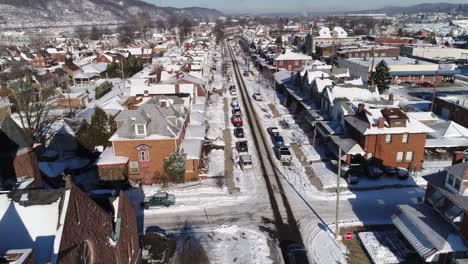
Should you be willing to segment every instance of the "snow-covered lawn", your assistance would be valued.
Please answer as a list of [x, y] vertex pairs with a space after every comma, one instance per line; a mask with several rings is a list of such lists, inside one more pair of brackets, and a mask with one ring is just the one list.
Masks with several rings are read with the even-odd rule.
[[224, 154], [224, 150], [220, 150], [214, 149], [209, 154], [208, 158], [209, 162], [208, 163], [209, 168], [208, 169], [208, 177], [212, 177], [223, 176], [225, 175], [224, 170], [224, 165], [225, 167], [224, 160], [225, 162]]
[[375, 264], [387, 264], [400, 263], [405, 260], [405, 255], [404, 251], [405, 247], [402, 241], [398, 237], [398, 230], [392, 230], [390, 231], [364, 232], [358, 233], [358, 236], [362, 243], [365, 249]]

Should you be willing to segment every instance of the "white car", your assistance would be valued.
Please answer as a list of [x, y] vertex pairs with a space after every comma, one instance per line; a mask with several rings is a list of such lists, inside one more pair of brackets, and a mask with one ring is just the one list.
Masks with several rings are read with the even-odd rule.
[[234, 108], [239, 107], [239, 103], [238, 100], [234, 99], [231, 101], [231, 107]]
[[231, 90], [230, 92], [231, 96], [237, 96], [237, 91], [235, 90]]
[[253, 96], [254, 100], [258, 101], [262, 101], [262, 98], [260, 93], [254, 93]]

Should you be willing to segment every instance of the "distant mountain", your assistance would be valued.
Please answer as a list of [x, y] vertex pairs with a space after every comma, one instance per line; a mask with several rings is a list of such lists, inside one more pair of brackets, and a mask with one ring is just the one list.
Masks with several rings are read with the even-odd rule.
[[146, 12], [154, 19], [158, 19], [167, 20], [172, 14], [181, 17], [188, 17], [198, 19], [207, 19], [212, 20], [224, 14], [218, 10], [195, 7], [184, 8], [159, 7], [143, 1], [137, 0], [0, 0], [0, 28], [21, 28], [69, 26], [97, 24], [117, 24], [122, 23], [128, 19], [131, 15], [135, 15], [142, 12]]
[[424, 3], [420, 4], [406, 7], [396, 6], [390, 6], [378, 9], [368, 10], [355, 11], [347, 12], [348, 14], [365, 13], [375, 13], [398, 14], [409, 14], [416, 13], [439, 12], [460, 12], [468, 14], [468, 4], [461, 4], [439, 3]]

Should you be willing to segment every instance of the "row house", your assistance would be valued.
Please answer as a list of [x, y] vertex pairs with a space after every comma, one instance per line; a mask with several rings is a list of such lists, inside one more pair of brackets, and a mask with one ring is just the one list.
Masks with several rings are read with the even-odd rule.
[[[184, 139], [187, 126], [190, 118], [188, 109], [182, 104], [175, 104], [174, 101], [164, 97], [154, 97], [134, 110], [122, 110], [115, 118], [118, 129], [109, 140], [112, 144], [112, 147], [105, 150], [100, 157], [97, 164], [99, 172], [99, 177], [103, 180], [122, 180], [129, 179], [135, 182], [142, 182], [145, 184], [151, 184], [155, 182], [160, 182], [165, 175], [164, 168], [164, 160], [173, 153], [182, 149], [180, 147]], [[197, 174], [186, 175], [186, 180], [191, 180], [197, 177]], [[198, 170], [186, 166], [186, 170], [192, 172]]]
[[395, 57], [400, 55], [400, 48], [396, 47], [388, 46], [360, 46], [355, 48], [347, 48], [339, 49], [335, 52], [337, 56], [343, 58], [362, 58], [383, 57]]
[[0, 240], [0, 259], [5, 260], [9, 263], [117, 263], [134, 264], [141, 263], [141, 253], [138, 236], [136, 212], [123, 190], [118, 197], [101, 201], [107, 205], [101, 207], [71, 182], [71, 177], [67, 177], [65, 189], [21, 189], [0, 193], [0, 232], [3, 238], [12, 238]]
[[421, 171], [422, 165], [427, 134], [434, 131], [415, 119], [409, 117], [402, 111], [398, 108], [370, 109], [366, 109], [364, 104], [360, 104], [356, 114], [344, 117], [346, 126], [346, 132], [348, 136], [358, 142], [366, 154], [366, 158], [381, 161], [384, 166], [405, 168], [411, 171]]
[[297, 53], [293, 52], [289, 49], [286, 49], [284, 53], [280, 54], [274, 58], [274, 67], [277, 69], [275, 70], [299, 71], [303, 69], [303, 67], [311, 63], [312, 61], [312, 57], [301, 53]]
[[444, 170], [425, 177], [428, 183], [423, 204], [413, 205], [399, 205], [397, 211], [392, 217], [392, 222], [420, 258], [421, 262], [446, 264], [451, 263], [464, 263], [467, 261], [468, 249], [468, 198], [467, 194], [468, 171], [468, 163], [464, 161], [448, 167]]

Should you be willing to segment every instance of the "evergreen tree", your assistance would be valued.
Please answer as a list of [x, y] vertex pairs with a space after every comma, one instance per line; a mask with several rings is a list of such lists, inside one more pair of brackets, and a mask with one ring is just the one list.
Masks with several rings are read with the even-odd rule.
[[102, 32], [97, 26], [93, 26], [91, 29], [90, 36], [89, 36], [91, 40], [97, 40], [101, 39], [102, 33]]
[[282, 36], [278, 36], [275, 42], [276, 45], [280, 48], [282, 48], [283, 41], [282, 40]]
[[371, 78], [373, 82], [374, 85], [376, 85], [380, 93], [384, 92], [385, 90], [389, 89], [389, 82], [391, 78], [389, 71], [391, 71], [390, 70], [387, 64], [384, 60], [383, 60], [379, 62], [375, 68], [375, 72], [373, 72]]
[[96, 146], [109, 146], [110, 144], [108, 140], [116, 130], [116, 125], [114, 119], [110, 120], [109, 116], [105, 113], [106, 112], [97, 106], [89, 124], [86, 120], [82, 125], [78, 133], [78, 142], [86, 149], [91, 152], [94, 151]]
[[171, 181], [180, 183], [184, 182], [186, 153], [173, 152], [170, 156], [165, 159], [164, 164], [164, 171]]

